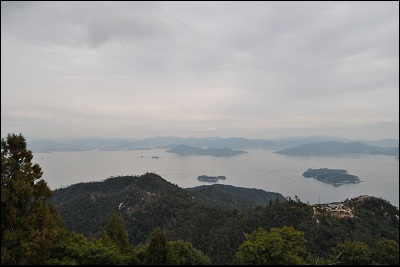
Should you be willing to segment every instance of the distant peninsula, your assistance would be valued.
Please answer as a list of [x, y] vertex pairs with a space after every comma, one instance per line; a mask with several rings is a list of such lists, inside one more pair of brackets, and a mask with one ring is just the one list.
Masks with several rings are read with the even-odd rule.
[[357, 183], [361, 182], [358, 176], [348, 174], [346, 170], [340, 169], [330, 169], [326, 168], [314, 169], [309, 168], [306, 172], [303, 173], [303, 176], [308, 178], [311, 177], [323, 182], [329, 183], [334, 185], [337, 186], [344, 184]]
[[283, 149], [274, 153], [289, 155], [300, 156], [319, 156], [323, 155], [330, 156], [336, 155], [355, 154], [382, 155], [399, 156], [399, 147], [383, 147], [373, 146], [367, 145], [361, 142], [347, 142], [347, 143], [332, 141], [328, 141], [330, 142], [325, 142], [305, 144], [296, 147]]
[[185, 145], [180, 145], [172, 149], [166, 150], [166, 152], [171, 153], [173, 153], [184, 156], [187, 155], [205, 155], [219, 157], [229, 156], [233, 156], [245, 153], [248, 153], [245, 151], [239, 150], [235, 150], [228, 148], [208, 148], [206, 149], [193, 147]]

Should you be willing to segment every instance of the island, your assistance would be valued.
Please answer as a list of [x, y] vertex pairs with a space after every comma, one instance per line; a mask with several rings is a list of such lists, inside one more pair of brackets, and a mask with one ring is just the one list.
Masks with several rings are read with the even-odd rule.
[[195, 155], [205, 155], [218, 157], [233, 156], [245, 153], [248, 153], [245, 151], [239, 150], [235, 150], [228, 148], [209, 148], [205, 149], [201, 148], [193, 147], [185, 145], [180, 145], [170, 150], [166, 150], [166, 152], [170, 153], [174, 153], [180, 155], [180, 156]]
[[211, 182], [217, 182], [219, 179], [224, 180], [227, 178], [224, 176], [213, 176], [201, 175], [196, 178], [200, 181]]
[[309, 168], [306, 172], [303, 173], [303, 176], [308, 178], [311, 177], [323, 182], [332, 184], [336, 186], [338, 186], [344, 184], [357, 183], [361, 182], [358, 176], [348, 174], [346, 170], [340, 169], [330, 169], [326, 168], [314, 169]]

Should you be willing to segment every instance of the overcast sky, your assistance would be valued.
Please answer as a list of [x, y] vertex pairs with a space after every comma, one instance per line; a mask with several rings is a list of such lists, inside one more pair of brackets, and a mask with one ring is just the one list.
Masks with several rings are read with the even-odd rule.
[[105, 137], [140, 138], [159, 136], [202, 137], [210, 136], [270, 139], [291, 136], [326, 135], [371, 140], [399, 137], [399, 1], [379, 2], [213, 2], [13, 2], [1, 1], [1, 136], [11, 133], [22, 133], [26, 138]]

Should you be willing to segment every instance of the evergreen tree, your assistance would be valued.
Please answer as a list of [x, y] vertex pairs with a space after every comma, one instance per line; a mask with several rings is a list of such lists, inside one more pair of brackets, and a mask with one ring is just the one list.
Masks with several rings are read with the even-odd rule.
[[26, 141], [22, 134], [8, 134], [6, 138], [1, 140], [1, 264], [41, 264], [48, 260], [50, 256], [49, 248], [59, 240], [60, 235], [66, 233], [63, 223], [57, 209], [46, 202], [51, 197], [52, 193], [47, 184], [41, 177], [43, 173], [39, 165], [31, 162], [33, 157], [31, 151], [27, 149]]
[[116, 213], [114, 213], [109, 219], [108, 223], [105, 227], [103, 236], [101, 238], [103, 241], [107, 243], [107, 239], [108, 240], [113, 243], [117, 247], [120, 252], [124, 253], [129, 251], [130, 249], [128, 232], [125, 227], [125, 224], [121, 216], [120, 216]]
[[160, 227], [157, 227], [152, 234], [151, 239], [147, 248], [146, 249], [146, 263], [154, 265], [163, 264], [161, 265], [170, 264], [177, 261], [173, 259], [172, 253], [165, 233]]

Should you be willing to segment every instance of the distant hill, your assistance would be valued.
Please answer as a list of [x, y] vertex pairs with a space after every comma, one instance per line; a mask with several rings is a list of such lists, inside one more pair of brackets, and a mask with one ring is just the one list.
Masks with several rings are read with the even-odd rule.
[[353, 140], [338, 137], [328, 136], [310, 136], [306, 137], [288, 137], [273, 139], [250, 139], [238, 137], [221, 138], [219, 137], [197, 138], [166, 137], [156, 137], [143, 139], [142, 141], [157, 147], [173, 148], [182, 144], [197, 147], [212, 147], [221, 148], [228, 147], [234, 149], [248, 149], [252, 148], [261, 149], [280, 149], [303, 144], [326, 141], [351, 141]]
[[180, 145], [172, 149], [166, 150], [166, 152], [177, 154], [182, 156], [189, 155], [206, 155], [218, 157], [231, 156], [239, 155], [248, 152], [239, 150], [235, 150], [228, 148], [208, 148], [206, 149], [193, 147], [185, 145]]
[[349, 142], [345, 143], [341, 142], [329, 141], [331, 142], [322, 142], [318, 143], [306, 144], [291, 148], [287, 148], [274, 153], [299, 156], [326, 155], [358, 154], [383, 155], [388, 155], [395, 156], [399, 154], [399, 148], [387, 147], [383, 147], [373, 146], [367, 145], [361, 142]]
[[46, 152], [69, 151], [86, 151], [98, 149], [98, 150], [109, 151], [143, 149], [149, 149], [144, 142], [137, 141], [134, 142], [116, 138], [102, 138], [94, 136], [90, 137], [82, 138], [77, 139], [54, 141], [46, 139], [36, 139], [29, 141], [29, 147], [32, 152]]
[[397, 139], [387, 138], [389, 139], [385, 139], [374, 141], [359, 140], [359, 141], [368, 145], [374, 146], [385, 147], [391, 147], [396, 148], [394, 147], [399, 147], [399, 140]]

